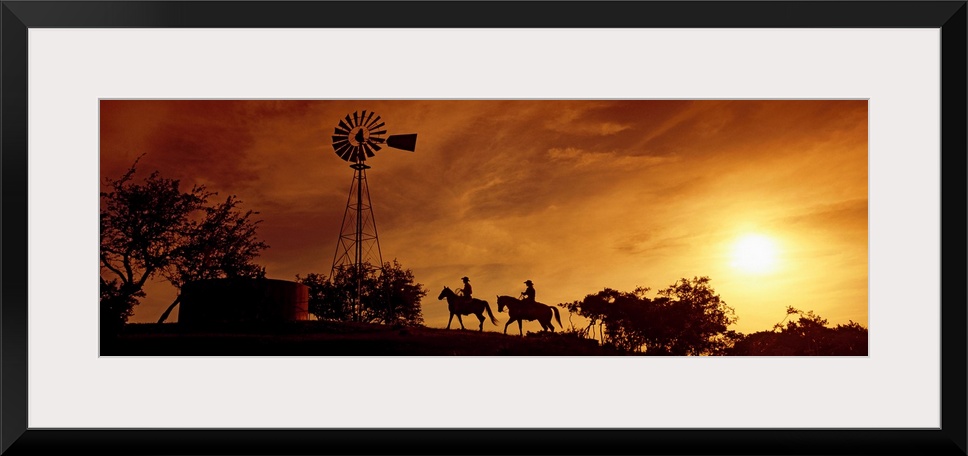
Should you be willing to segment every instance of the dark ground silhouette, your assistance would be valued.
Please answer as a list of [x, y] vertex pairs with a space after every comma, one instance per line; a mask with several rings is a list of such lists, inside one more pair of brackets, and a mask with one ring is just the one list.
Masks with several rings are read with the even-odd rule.
[[574, 333], [528, 333], [525, 337], [509, 336], [495, 332], [464, 331], [422, 327], [407, 327], [351, 322], [305, 321], [276, 325], [272, 327], [236, 324], [193, 328], [178, 324], [127, 324], [113, 343], [102, 343], [101, 356], [590, 356], [623, 355], [614, 349], [599, 346], [598, 341], [578, 338]]

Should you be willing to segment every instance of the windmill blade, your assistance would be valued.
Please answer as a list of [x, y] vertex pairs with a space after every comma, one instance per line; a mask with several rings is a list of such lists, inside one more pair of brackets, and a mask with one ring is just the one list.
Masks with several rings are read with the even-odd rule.
[[[343, 120], [340, 120], [339, 123], [339, 127], [345, 130], [347, 133], [347, 135], [352, 128], [346, 124]], [[347, 114], [347, 119], [349, 119], [349, 117]]]
[[[337, 155], [344, 160], [349, 160], [350, 150], [351, 152], [352, 146], [347, 142], [341, 145], [335, 150]], [[334, 147], [335, 149], [335, 144]]]
[[379, 122], [381, 123], [372, 126], [368, 126], [367, 129], [371, 131], [374, 130], [381, 128], [384, 126], [385, 126], [385, 122]]
[[365, 159], [364, 155], [360, 146], [353, 146], [352, 161], [359, 163], [363, 162]]
[[372, 122], [377, 122], [381, 119], [381, 116], [378, 115], [371, 123], [369, 123], [365, 126], [369, 129]]
[[373, 148], [374, 151], [378, 151], [382, 149], [378, 144], [374, 143], [369, 143], [369, 146]]
[[370, 142], [378, 143], [382, 143], [381, 144], [385, 142], [385, 140], [386, 139], [375, 136], [370, 136], [369, 139]]
[[[374, 114], [375, 113], [371, 111], [369, 114], [369, 117], [362, 123], [366, 124], [369, 123], [372, 118]], [[364, 115], [365, 113], [367, 111], [364, 111]]]
[[353, 115], [354, 125], [356, 126], [360, 125], [358, 112], [354, 111]]
[[337, 154], [339, 155], [339, 151], [343, 146], [348, 145], [349, 145], [349, 142], [344, 139], [344, 140], [336, 142], [333, 143], [333, 147], [336, 152], [337, 150]]
[[364, 142], [362, 145], [367, 157], [372, 157], [375, 155], [369, 144]]
[[374, 135], [382, 135], [387, 133], [387, 130], [381, 130], [383, 131], [372, 132], [369, 134]]
[[348, 136], [349, 132], [349, 130], [344, 130], [338, 127], [336, 128], [334, 128], [334, 132], [333, 134], [343, 135], [344, 136]]
[[335, 147], [337, 142], [347, 141], [349, 137], [344, 135], [340, 136], [334, 136], [336, 135], [332, 136], [332, 140]]
[[346, 160], [348, 154], [353, 145], [347, 142], [346, 142], [339, 145], [339, 147], [333, 146], [334, 149], [336, 149], [336, 155], [337, 155], [344, 160]]
[[346, 123], [354, 127], [357, 125], [353, 124], [349, 114], [347, 114], [345, 118]]
[[386, 145], [394, 148], [414, 152], [417, 136], [417, 134], [406, 134], [402, 135], [392, 135], [387, 138]]

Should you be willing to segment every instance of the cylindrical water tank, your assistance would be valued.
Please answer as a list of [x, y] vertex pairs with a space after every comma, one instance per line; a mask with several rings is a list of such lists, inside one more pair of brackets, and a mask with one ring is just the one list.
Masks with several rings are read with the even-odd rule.
[[309, 288], [305, 285], [290, 281], [270, 279], [226, 278], [224, 279], [205, 279], [187, 283], [182, 287], [178, 322], [192, 324], [226, 322], [278, 322], [308, 320]]

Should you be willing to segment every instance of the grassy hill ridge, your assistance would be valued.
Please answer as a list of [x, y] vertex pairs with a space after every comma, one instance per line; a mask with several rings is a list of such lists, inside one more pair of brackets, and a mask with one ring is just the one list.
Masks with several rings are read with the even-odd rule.
[[595, 340], [581, 339], [569, 333], [527, 333], [523, 337], [514, 332], [507, 335], [495, 332], [421, 327], [395, 327], [375, 324], [321, 321], [307, 321], [274, 326], [254, 325], [227, 325], [200, 327], [189, 327], [179, 324], [128, 324], [114, 341], [102, 341], [101, 356], [604, 356], [622, 354], [601, 346]]

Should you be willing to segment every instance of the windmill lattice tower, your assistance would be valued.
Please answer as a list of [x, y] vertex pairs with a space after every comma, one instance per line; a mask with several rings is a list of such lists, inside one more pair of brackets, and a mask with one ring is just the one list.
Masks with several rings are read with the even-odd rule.
[[387, 132], [380, 116], [364, 110], [346, 115], [335, 128], [332, 138], [334, 151], [340, 158], [350, 163], [354, 171], [330, 275], [330, 281], [340, 272], [350, 271], [357, 282], [353, 305], [353, 320], [359, 321], [362, 311], [362, 284], [365, 276], [383, 267], [382, 255], [365, 172], [371, 167], [365, 163], [367, 158], [372, 158], [382, 145], [392, 148], [414, 152], [417, 134], [393, 135], [383, 138]]

